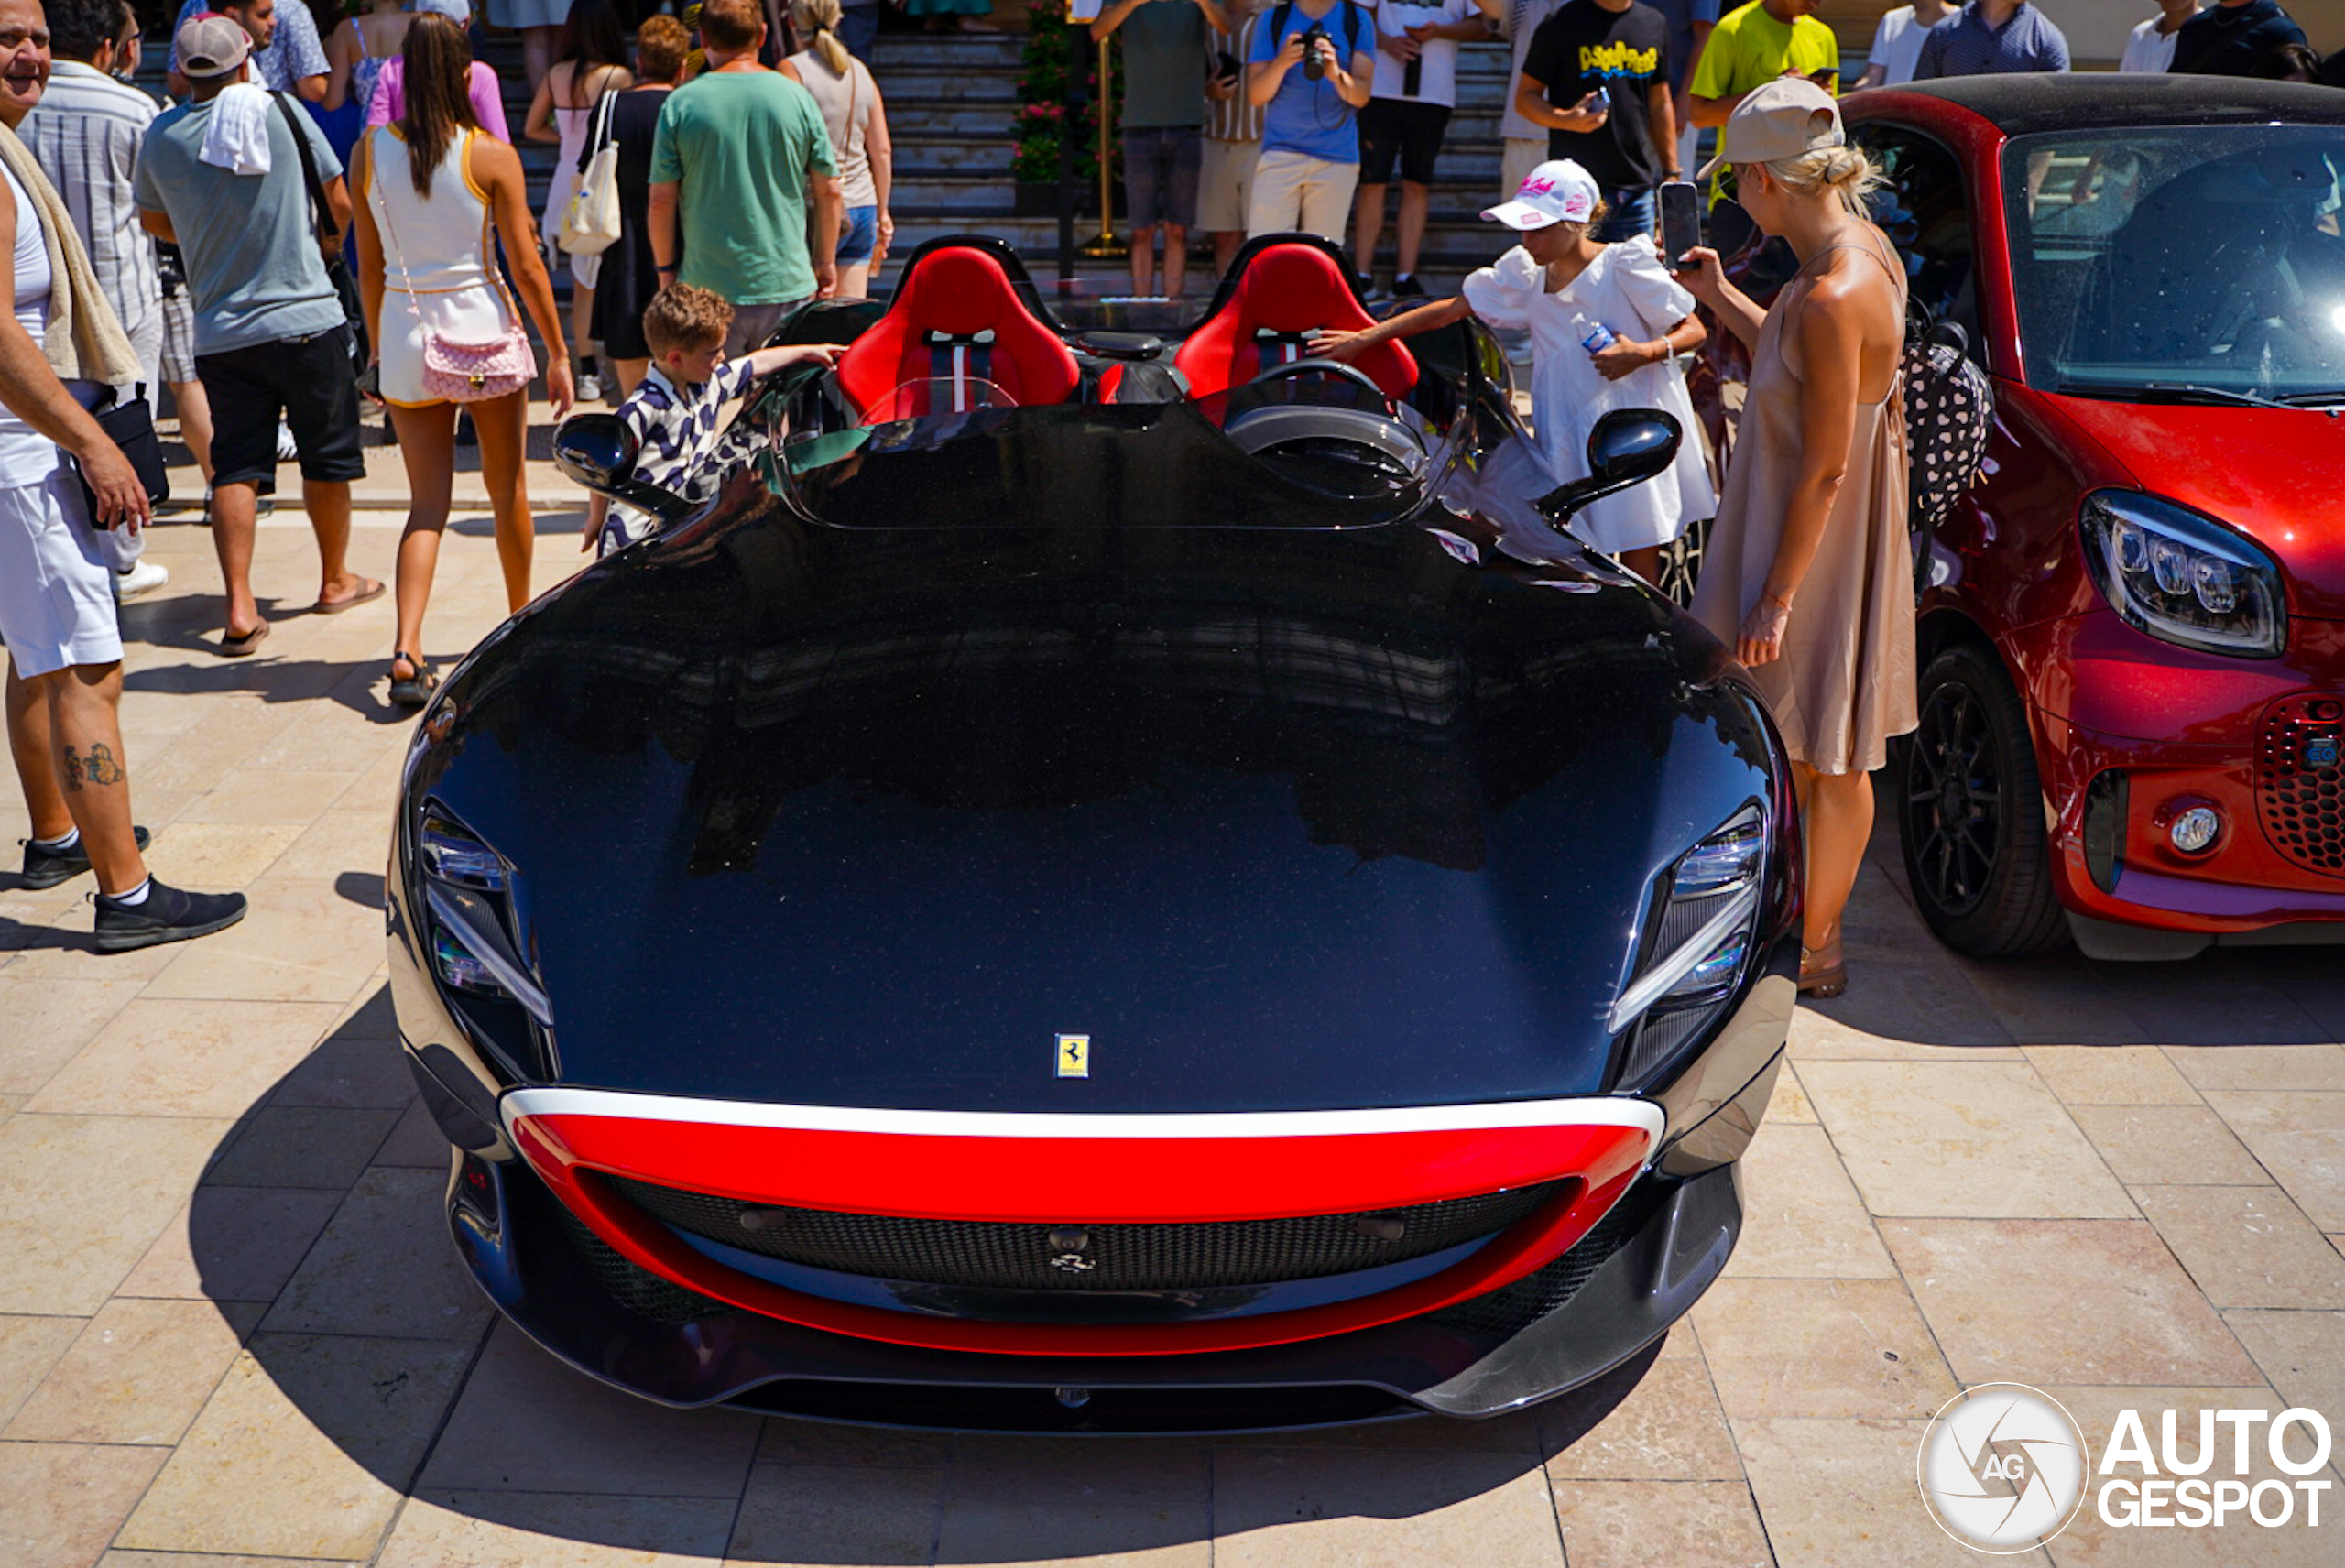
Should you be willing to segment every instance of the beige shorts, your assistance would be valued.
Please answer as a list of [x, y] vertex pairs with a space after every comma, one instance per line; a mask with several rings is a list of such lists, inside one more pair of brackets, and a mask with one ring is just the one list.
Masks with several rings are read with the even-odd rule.
[[1284, 149], [1263, 152], [1258, 163], [1249, 209], [1248, 237], [1297, 231], [1316, 234], [1340, 245], [1347, 231], [1358, 174], [1358, 162], [1338, 163]]
[[1259, 140], [1235, 141], [1207, 137], [1203, 140], [1203, 154], [1197, 200], [1197, 227], [1210, 233], [1244, 233], [1248, 226], [1251, 188], [1261, 145]]
[[1549, 142], [1543, 137], [1504, 137], [1501, 168], [1502, 191], [1500, 201], [1511, 201], [1522, 182], [1538, 164], [1547, 159]]

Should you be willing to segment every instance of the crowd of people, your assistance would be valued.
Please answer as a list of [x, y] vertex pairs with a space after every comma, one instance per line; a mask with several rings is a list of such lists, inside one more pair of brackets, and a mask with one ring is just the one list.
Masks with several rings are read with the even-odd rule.
[[[98, 945], [118, 949], [198, 935], [242, 918], [238, 896], [191, 894], [151, 881], [129, 815], [116, 604], [168, 576], [137, 558], [149, 483], [124, 453], [146, 402], [167, 392], [200, 472], [225, 594], [216, 650], [250, 656], [270, 633], [251, 583], [257, 519], [293, 462], [318, 556], [317, 615], [396, 596], [385, 673], [390, 701], [420, 707], [436, 689], [426, 614], [461, 442], [476, 442], [509, 604], [529, 595], [534, 524], [523, 458], [535, 387], [556, 419], [607, 387], [654, 462], [684, 464], [757, 349], [800, 304], [867, 291], [893, 241], [894, 159], [886, 108], [870, 62], [880, 0], [701, 0], [678, 16], [642, 0], [354, 0], [350, 15], [293, 0], [184, 0], [171, 24], [165, 105], [131, 82], [147, 47], [133, 0], [0, 0], [5, 243], [16, 255], [15, 312], [0, 328], [0, 629], [9, 649], [7, 727], [34, 833], [25, 876], [38, 887], [92, 870], [99, 886]], [[1838, 139], [1836, 94], [1939, 75], [2069, 69], [2061, 30], [2026, 0], [1923, 1], [1888, 12], [1860, 76], [1842, 82], [1838, 43], [1807, 0], [1080, 0], [1093, 37], [1114, 42], [1135, 290], [1181, 296], [1193, 237], [1209, 237], [1218, 271], [1247, 236], [1301, 230], [1347, 245], [1364, 290], [1392, 235], [1391, 294], [1429, 293], [1418, 278], [1462, 44], [1511, 45], [1501, 127], [1503, 196], [1490, 215], [1522, 242], [1452, 299], [1400, 312], [1335, 355], [1468, 313], [1528, 341], [1535, 424], [1553, 462], [1609, 406], [1679, 406], [1682, 356], [1708, 340], [1751, 364], [1745, 459], [1706, 472], [1698, 460], [1582, 524], [1597, 545], [1649, 573], [1685, 518], [1716, 513], [1732, 543], [1696, 609], [1752, 662], [1793, 670], [1781, 693], [1827, 866], [1845, 850], [1851, 877], [1871, 798], [1836, 783], [1877, 763], [1901, 713], [1886, 683], [1807, 685], [1802, 638], [1875, 613], [1836, 586], [1863, 578], [1837, 517], [1889, 503], [1817, 474], [1873, 463], [1885, 407], [1873, 319], [1903, 275], [1881, 253], [1852, 194], [1871, 177]], [[2336, 81], [2275, 0], [2168, 1], [2132, 32], [2121, 69]], [[350, 564], [351, 483], [363, 475], [362, 408], [379, 402], [401, 452], [410, 511], [386, 584]], [[529, 103], [519, 137], [558, 148], [550, 192], [534, 211], [496, 71], [473, 57], [482, 22], [518, 31]], [[1687, 177], [1706, 132], [1725, 148], [1706, 179], [1710, 248], [1666, 265], [1654, 244], [1657, 189]], [[1819, 457], [1796, 408], [1816, 382], [1781, 373], [1828, 352], [1850, 408], [1849, 452]], [[1762, 312], [1720, 262], [1772, 234], [1798, 266]], [[904, 11], [937, 31], [982, 30], [988, 0], [906, 0]], [[1821, 975], [1837, 964], [1837, 901], [1810, 896], [1810, 943]], [[584, 543], [616, 549], [647, 519], [607, 515], [598, 500]], [[1761, 492], [1796, 503], [1763, 528], [1728, 527]]]

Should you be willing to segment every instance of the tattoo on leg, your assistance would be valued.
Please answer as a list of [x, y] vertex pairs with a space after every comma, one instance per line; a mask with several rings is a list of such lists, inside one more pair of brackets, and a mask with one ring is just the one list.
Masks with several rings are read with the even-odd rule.
[[72, 746], [68, 746], [63, 748], [64, 788], [71, 792], [79, 792], [82, 786], [82, 765], [80, 757]]
[[92, 745], [83, 766], [84, 774], [88, 782], [94, 785], [104, 786], [122, 783], [125, 772], [113, 755], [108, 746], [100, 743]]

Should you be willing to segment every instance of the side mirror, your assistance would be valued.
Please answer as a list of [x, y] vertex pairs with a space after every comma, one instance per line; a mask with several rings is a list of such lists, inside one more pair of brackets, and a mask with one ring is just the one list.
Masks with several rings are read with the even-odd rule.
[[1558, 487], [1538, 501], [1539, 510], [1557, 522], [1598, 499], [1657, 476], [1673, 463], [1684, 435], [1674, 417], [1657, 409], [1620, 409], [1607, 413], [1598, 420], [1587, 440], [1588, 475]]
[[594, 493], [639, 507], [660, 517], [664, 524], [674, 524], [692, 509], [689, 502], [674, 494], [632, 478], [632, 469], [638, 454], [637, 442], [619, 417], [611, 413], [591, 413], [573, 416], [558, 427], [553, 442], [553, 458], [560, 471]]

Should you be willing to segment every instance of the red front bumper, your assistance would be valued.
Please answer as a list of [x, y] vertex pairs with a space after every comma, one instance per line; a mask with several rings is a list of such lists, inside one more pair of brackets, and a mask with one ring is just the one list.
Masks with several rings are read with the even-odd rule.
[[[505, 1097], [502, 1116], [515, 1145], [557, 1197], [626, 1258], [693, 1290], [770, 1317], [857, 1337], [942, 1349], [1029, 1355], [1181, 1355], [1292, 1343], [1416, 1316], [1497, 1289], [1550, 1262], [1591, 1228], [1640, 1175], [1663, 1138], [1663, 1113], [1648, 1101], [1612, 1097], [1391, 1110], [1187, 1116], [1021, 1116], [749, 1105], [567, 1089], [520, 1089]], [[1412, 1284], [1352, 1300], [1256, 1317], [1150, 1325], [999, 1323], [921, 1316], [819, 1298], [747, 1275], [711, 1259], [615, 1192], [604, 1175], [778, 1206], [946, 1220], [1096, 1225], [1228, 1221], [1382, 1210], [1558, 1181], [1557, 1195], [1456, 1264]]]

